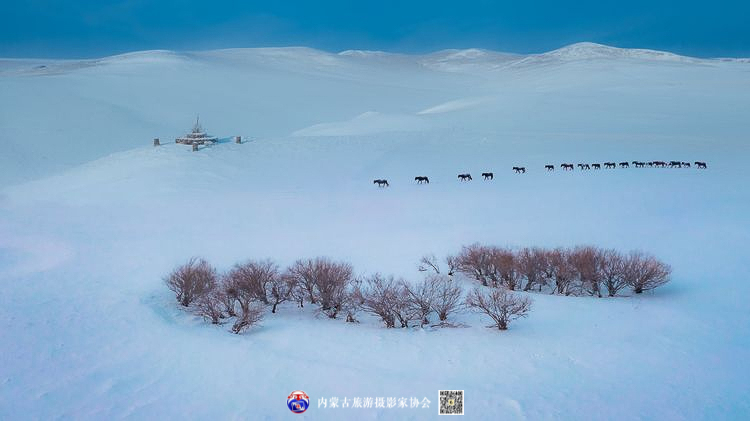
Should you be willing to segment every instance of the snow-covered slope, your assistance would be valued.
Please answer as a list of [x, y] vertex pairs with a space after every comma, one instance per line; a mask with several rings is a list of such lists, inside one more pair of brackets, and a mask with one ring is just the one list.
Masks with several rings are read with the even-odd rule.
[[[291, 416], [284, 402], [291, 391], [303, 389], [313, 400], [308, 419], [433, 419], [437, 414], [437, 389], [464, 389], [469, 419], [747, 419], [750, 415], [747, 258], [750, 221], [750, 196], [744, 164], [750, 154], [746, 109], [750, 109], [750, 64], [739, 61], [683, 59], [672, 55], [583, 44], [536, 56], [514, 57], [478, 50], [452, 51], [419, 56], [366, 52], [327, 53], [304, 48], [227, 50], [184, 53], [152, 51], [84, 61], [0, 61], [0, 180], [0, 419], [172, 419], [279, 419]], [[673, 283], [644, 296], [603, 299], [533, 295], [534, 311], [503, 334], [483, 327], [488, 322], [470, 313], [456, 316], [468, 328], [388, 330], [364, 314], [358, 326], [316, 317], [309, 310], [286, 305], [244, 336], [236, 336], [182, 312], [160, 278], [191, 255], [203, 255], [222, 270], [243, 259], [273, 257], [283, 266], [300, 257], [326, 255], [352, 262], [359, 273], [385, 272], [418, 280], [417, 259], [427, 252], [442, 256], [474, 241], [510, 246], [591, 244], [652, 252], [674, 267]], [[708, 161], [709, 169], [650, 169], [546, 173], [544, 163], [655, 160]], [[380, 397], [430, 398], [430, 409], [318, 409], [319, 397]], [[170, 140], [187, 132], [197, 113], [208, 132], [225, 140], [197, 153]], [[458, 183], [456, 173], [495, 171], [495, 181]], [[387, 178], [392, 186], [381, 190], [371, 184], [373, 178]], [[429, 175], [430, 185], [414, 185], [415, 175]], [[242, 134], [249, 141], [238, 146], [226, 138]], [[513, 165], [526, 165], [527, 174], [513, 174]], [[165, 146], [151, 147], [153, 137], [160, 137]]]

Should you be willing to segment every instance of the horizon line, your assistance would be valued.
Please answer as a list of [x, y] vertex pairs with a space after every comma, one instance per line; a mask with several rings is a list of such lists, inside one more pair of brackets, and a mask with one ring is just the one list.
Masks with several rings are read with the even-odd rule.
[[669, 54], [680, 57], [701, 60], [737, 60], [750, 59], [750, 56], [708, 56], [704, 57], [682, 54], [667, 50], [637, 47], [620, 47], [613, 45], [587, 41], [580, 41], [560, 46], [550, 50], [539, 52], [512, 52], [480, 47], [446, 48], [431, 50], [423, 52], [404, 52], [395, 50], [375, 49], [359, 49], [353, 48], [338, 50], [327, 49], [296, 44], [240, 47], [224, 47], [200, 49], [178, 49], [160, 48], [137, 50], [128, 50], [112, 54], [68, 57], [34, 56], [1, 56], [0, 60], [54, 60], [63, 61], [67, 60], [74, 61], [103, 59], [133, 54], [153, 52], [186, 53], [194, 53], [229, 50], [291, 49], [307, 49], [337, 55], [347, 52], [360, 52], [379, 53], [408, 56], [425, 56], [447, 51], [466, 51], [473, 50], [519, 56], [536, 56], [546, 54], [578, 45], [585, 45], [630, 51], [644, 51]]

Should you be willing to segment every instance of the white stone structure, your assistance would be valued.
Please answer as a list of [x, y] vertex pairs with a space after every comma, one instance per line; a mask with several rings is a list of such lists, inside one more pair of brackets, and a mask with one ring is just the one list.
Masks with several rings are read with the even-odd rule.
[[182, 137], [176, 138], [176, 143], [192, 145], [202, 145], [208, 143], [214, 143], [218, 141], [217, 137], [210, 136], [204, 132], [199, 122], [199, 118], [196, 118], [196, 122], [191, 132]]

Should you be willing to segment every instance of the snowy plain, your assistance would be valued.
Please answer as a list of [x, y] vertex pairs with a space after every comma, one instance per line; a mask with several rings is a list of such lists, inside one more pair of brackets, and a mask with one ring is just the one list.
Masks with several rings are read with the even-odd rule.
[[[747, 278], [750, 255], [750, 178], [745, 167], [750, 156], [750, 64], [745, 60], [704, 60], [645, 50], [625, 50], [585, 43], [538, 55], [521, 56], [481, 50], [448, 50], [422, 56], [351, 50], [337, 54], [302, 48], [239, 49], [195, 52], [147, 51], [91, 60], [0, 60], [0, 419], [281, 419], [292, 416], [285, 401], [292, 390], [304, 390], [312, 399], [304, 419], [436, 419], [438, 389], [464, 389], [467, 419], [750, 419], [750, 283]], [[273, 258], [282, 266], [302, 257], [326, 256], [351, 262], [359, 275], [380, 272], [417, 280], [417, 259], [429, 252], [441, 257], [473, 242], [509, 246], [569, 246], [584, 244], [650, 252], [673, 266], [672, 283], [641, 296], [603, 299], [532, 294], [533, 312], [502, 333], [484, 327], [488, 321], [468, 313], [455, 316], [466, 329], [386, 329], [364, 314], [359, 325], [317, 317], [288, 304], [239, 337], [181, 311], [161, 277], [192, 255], [204, 256], [222, 271], [247, 258]], [[546, 173], [545, 163], [671, 160], [706, 161], [709, 169], [627, 169]], [[428, 397], [430, 409], [318, 409], [319, 397]], [[225, 140], [198, 153], [171, 141], [189, 130], [197, 113], [208, 132]], [[456, 173], [474, 173], [472, 183], [458, 183]], [[378, 190], [372, 179], [387, 178], [392, 187]], [[415, 185], [416, 175], [429, 175], [430, 185]], [[483, 171], [494, 171], [494, 182], [479, 180]], [[514, 165], [527, 166], [527, 174], [513, 174]], [[228, 139], [237, 134], [247, 140], [239, 146]], [[151, 147], [154, 136], [165, 145]]]

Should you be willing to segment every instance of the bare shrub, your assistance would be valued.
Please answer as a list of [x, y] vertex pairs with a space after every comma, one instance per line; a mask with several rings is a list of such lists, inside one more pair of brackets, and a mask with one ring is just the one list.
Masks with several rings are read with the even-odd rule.
[[273, 304], [269, 299], [270, 291], [279, 278], [277, 265], [270, 260], [250, 261], [236, 265], [224, 276], [222, 294], [219, 299], [228, 315], [237, 317], [230, 331], [236, 334], [240, 334], [261, 321], [264, 315], [265, 305]]
[[436, 289], [436, 284], [428, 279], [412, 284], [402, 282], [403, 293], [405, 294], [406, 310], [415, 320], [419, 320], [422, 326], [429, 324], [429, 314], [433, 311]]
[[[278, 267], [271, 260], [251, 261], [236, 266], [224, 277], [224, 292], [226, 296], [224, 300], [226, 306], [231, 308], [236, 315], [235, 322], [231, 329], [233, 333], [239, 334], [257, 323], [263, 318], [264, 306], [270, 304], [266, 290], [278, 277]], [[240, 311], [234, 310], [237, 305]]]
[[274, 276], [271, 280], [268, 286], [268, 292], [269, 302], [272, 306], [272, 313], [275, 313], [278, 305], [286, 301], [292, 300], [296, 298], [295, 291], [297, 285], [294, 279], [284, 276]]
[[577, 278], [577, 283], [576, 287], [579, 296], [584, 294], [601, 296], [601, 272], [600, 272], [602, 256], [602, 252], [597, 248], [590, 246], [579, 246], [569, 252], [569, 260]]
[[220, 324], [221, 320], [226, 317], [223, 299], [224, 292], [220, 288], [215, 288], [207, 294], [202, 296], [195, 301], [195, 313], [214, 324]]
[[553, 252], [549, 250], [541, 249], [541, 253], [543, 254], [543, 262], [542, 269], [540, 274], [541, 278], [537, 284], [538, 288], [538, 292], [541, 292], [544, 287], [550, 288], [554, 294], [556, 287], [556, 282], [555, 284], [556, 276], [556, 267], [553, 263]]
[[422, 272], [428, 271], [433, 272], [436, 274], [440, 274], [440, 269], [439, 264], [436, 257], [432, 254], [426, 255], [421, 258], [419, 263], [418, 270]]
[[636, 294], [640, 294], [644, 291], [652, 289], [662, 285], [668, 282], [671, 271], [670, 266], [660, 261], [653, 256], [644, 253], [640, 251], [632, 251], [625, 259], [623, 267], [623, 276], [626, 283], [631, 286]]
[[315, 285], [317, 293], [317, 298], [322, 311], [330, 318], [336, 318], [338, 314], [346, 304], [349, 297], [349, 292], [348, 287], [353, 279], [353, 269], [350, 264], [341, 262], [334, 262], [325, 258], [316, 259], [315, 270]]
[[165, 278], [165, 282], [169, 289], [174, 292], [179, 303], [186, 307], [197, 299], [206, 295], [216, 286], [217, 280], [217, 272], [207, 261], [201, 258], [191, 257], [186, 264], [180, 266], [175, 269]]
[[496, 263], [493, 258], [494, 248], [475, 243], [471, 245], [463, 247], [460, 253], [451, 259], [454, 264], [457, 271], [480, 282], [484, 286], [496, 286], [499, 282], [499, 278], [494, 264]]
[[602, 250], [602, 257], [600, 261], [600, 265], [599, 270], [601, 274], [602, 284], [610, 297], [616, 296], [618, 292], [628, 285], [624, 277], [624, 259], [621, 253], [612, 249]]
[[471, 245], [463, 247], [460, 253], [451, 259], [455, 266], [457, 271], [480, 282], [484, 286], [491, 286], [496, 287], [503, 286], [512, 290], [517, 288], [521, 279], [520, 273], [517, 269], [515, 262], [516, 258], [512, 250], [490, 246], [484, 246], [476, 243]]
[[451, 278], [443, 275], [434, 275], [427, 278], [426, 282], [431, 284], [431, 288], [433, 292], [432, 308], [436, 313], [440, 322], [445, 322], [450, 314], [458, 310], [461, 306], [462, 288], [456, 284]]
[[258, 302], [254, 302], [245, 307], [243, 307], [241, 312], [237, 317], [231, 329], [232, 333], [239, 334], [256, 325], [263, 319], [265, 309], [264, 305]]
[[247, 302], [255, 300], [266, 304], [270, 304], [268, 294], [271, 284], [278, 275], [278, 267], [272, 260], [251, 260], [241, 264], [237, 264], [227, 273], [225, 281], [229, 288], [235, 289], [239, 299]]
[[[551, 249], [537, 248], [524, 248], [516, 251], [490, 246], [484, 246], [476, 243], [462, 248], [460, 253], [445, 258], [450, 270], [447, 274], [452, 275], [454, 271], [476, 280], [484, 286], [503, 286], [511, 290], [523, 288], [524, 291], [541, 291], [549, 288], [550, 293], [564, 295], [591, 295], [601, 297], [605, 294], [615, 296], [626, 286], [631, 286], [636, 294], [659, 286], [669, 281], [670, 267], [652, 256], [639, 252], [633, 252], [627, 257], [612, 249], [607, 250], [592, 246], [578, 246], [572, 249], [560, 248]], [[428, 258], [422, 261], [421, 267], [425, 269]]]
[[[497, 287], [497, 283], [511, 290], [515, 290], [519, 285], [521, 278], [520, 274], [517, 269], [516, 257], [511, 249], [491, 248], [487, 248], [491, 265], [491, 270], [490, 275]], [[497, 279], [499, 276], [499, 283]]]
[[220, 291], [219, 298], [223, 310], [228, 317], [233, 317], [237, 316], [238, 293], [233, 286], [229, 284], [226, 276], [224, 276], [221, 281], [220, 285], [217, 287]]
[[575, 269], [571, 263], [568, 251], [564, 249], [558, 248], [549, 252], [548, 255], [551, 272], [553, 276], [554, 288], [553, 293], [566, 295], [570, 295], [573, 293], [572, 284], [575, 279]]
[[529, 291], [536, 287], [540, 292], [542, 287], [546, 286], [545, 270], [547, 266], [547, 254], [544, 249], [536, 248], [524, 248], [518, 252], [516, 262], [518, 272], [521, 277], [527, 281], [523, 289], [525, 291]]
[[298, 260], [287, 270], [287, 274], [307, 296], [312, 304], [319, 304], [321, 311], [331, 318], [335, 318], [346, 304], [351, 292], [348, 287], [353, 280], [353, 267], [348, 263], [336, 262], [324, 257], [319, 257], [314, 259]]
[[446, 265], [448, 266], [448, 276], [453, 276], [457, 270], [459, 263], [456, 256], [450, 256], [450, 255], [445, 258]]
[[527, 297], [518, 296], [511, 292], [501, 289], [493, 289], [489, 291], [484, 291], [479, 288], [475, 288], [467, 294], [466, 305], [475, 311], [488, 315], [495, 322], [490, 327], [496, 327], [500, 330], [506, 330], [510, 322], [521, 317], [526, 317], [530, 310], [532, 301]]
[[418, 319], [418, 313], [414, 311], [414, 307], [411, 306], [409, 302], [407, 292], [403, 286], [404, 282], [402, 281], [397, 284], [397, 298], [396, 305], [393, 309], [394, 315], [402, 328], [408, 328], [411, 321]]
[[395, 308], [400, 305], [400, 298], [397, 283], [392, 276], [387, 278], [380, 274], [376, 274], [366, 279], [366, 284], [362, 291], [363, 303], [363, 309], [368, 312], [380, 317], [386, 328], [394, 328], [396, 323]]
[[362, 279], [355, 279], [351, 283], [347, 293], [347, 297], [341, 311], [346, 313], [346, 321], [352, 323], [360, 323], [356, 318], [356, 314], [362, 309], [364, 303], [364, 299], [362, 291]]
[[[287, 275], [295, 281], [300, 291], [306, 294], [311, 304], [316, 304], [316, 268], [320, 259], [307, 259], [305, 260], [298, 260], [287, 269]], [[303, 306], [303, 301], [300, 297], [301, 306]]]
[[409, 322], [418, 317], [418, 312], [414, 312], [414, 307], [409, 302], [408, 295], [404, 281], [397, 281], [393, 276], [385, 277], [379, 274], [376, 274], [366, 279], [366, 283], [362, 290], [363, 303], [362, 307], [365, 311], [379, 316], [387, 328], [394, 328], [397, 324], [403, 328], [409, 327]]
[[291, 272], [291, 267], [289, 267], [281, 274], [281, 278], [289, 285], [289, 295], [288, 300], [296, 302], [301, 308], [304, 308], [304, 302], [306, 297], [308, 297], [308, 294], [306, 290], [303, 286], [301, 281], [295, 274]]

